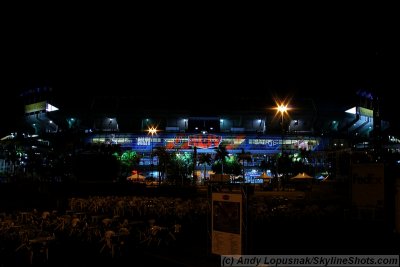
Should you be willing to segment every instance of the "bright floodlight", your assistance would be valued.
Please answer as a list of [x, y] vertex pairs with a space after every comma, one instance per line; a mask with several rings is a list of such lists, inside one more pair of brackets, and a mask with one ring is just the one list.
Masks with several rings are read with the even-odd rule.
[[60, 110], [58, 108], [48, 103], [47, 103], [46, 107], [46, 111], [49, 112]]
[[282, 105], [282, 104], [278, 106], [277, 109], [280, 113], [284, 113], [287, 112], [288, 108], [287, 110], [287, 105]]
[[284, 114], [288, 112], [289, 108], [288, 109], [288, 104], [280, 103], [281, 104], [277, 103], [277, 107], [276, 108], [277, 112], [278, 112], [283, 116]]
[[157, 128], [155, 127], [149, 127], [147, 131], [148, 131], [149, 134], [153, 136], [155, 134], [157, 134]]
[[353, 107], [345, 111], [346, 113], [355, 114], [356, 114], [356, 107]]

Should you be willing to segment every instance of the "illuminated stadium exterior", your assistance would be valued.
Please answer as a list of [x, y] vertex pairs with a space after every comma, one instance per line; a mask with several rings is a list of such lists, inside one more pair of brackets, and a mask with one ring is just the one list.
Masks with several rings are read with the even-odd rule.
[[[251, 162], [247, 162], [245, 167], [246, 177], [259, 176], [261, 172], [259, 167], [262, 161], [278, 157], [283, 153], [296, 156], [303, 150], [314, 154], [314, 164], [322, 164], [328, 152], [353, 149], [366, 149], [372, 147], [374, 121], [372, 110], [360, 107], [356, 107], [352, 109], [344, 108], [339, 112], [325, 114], [321, 112], [310, 111], [306, 109], [292, 110], [282, 123], [275, 110], [247, 111], [238, 111], [218, 116], [189, 116], [166, 111], [148, 111], [136, 117], [132, 115], [132, 120], [136, 121], [137, 128], [130, 133], [123, 132], [117, 116], [101, 116], [96, 118], [92, 128], [86, 130], [85, 142], [89, 144], [106, 145], [119, 145], [125, 150], [133, 150], [142, 155], [140, 166], [158, 165], [158, 159], [151, 156], [154, 148], [163, 147], [170, 153], [194, 153], [194, 148], [198, 154], [206, 153], [215, 154], [219, 145], [223, 145], [231, 155], [238, 155], [245, 152], [251, 154]], [[151, 134], [150, 129], [156, 129]], [[158, 114], [167, 114], [162, 117]]]
[[34, 128], [30, 135], [45, 140], [49, 137], [65, 132], [73, 132], [87, 145], [118, 145], [124, 150], [133, 150], [141, 155], [140, 164], [143, 170], [148, 170], [147, 166], [153, 166], [159, 163], [152, 153], [155, 148], [164, 147], [168, 153], [194, 153], [195, 147], [198, 154], [209, 153], [214, 156], [219, 145], [225, 146], [229, 154], [250, 153], [251, 161], [246, 164], [246, 176], [251, 176], [249, 172], [259, 175], [261, 161], [276, 158], [282, 154], [295, 155], [305, 150], [313, 154], [313, 164], [321, 164], [330, 152], [357, 150], [373, 150], [376, 143], [381, 140], [381, 132], [388, 128], [388, 123], [381, 121], [374, 111], [372, 104], [354, 107], [348, 106], [339, 107], [332, 103], [316, 103], [312, 100], [298, 101], [293, 100], [287, 114], [279, 114], [276, 107], [253, 108], [244, 110], [234, 109], [218, 112], [194, 112], [183, 111], [178, 108], [160, 110], [139, 108], [131, 109], [132, 100], [125, 104], [120, 103], [117, 108], [109, 109], [109, 99], [105, 98], [95, 102], [87, 112], [57, 109], [58, 105], [50, 105], [49, 101], [28, 102], [25, 107], [25, 120], [30, 128]]
[[[155, 110], [128, 112], [99, 113], [84, 124], [92, 126], [84, 128], [86, 135], [85, 142], [95, 144], [112, 144], [119, 145], [125, 149], [130, 149], [143, 153], [150, 153], [153, 148], [161, 146], [172, 152], [192, 152], [195, 146], [198, 153], [215, 153], [215, 148], [221, 145], [225, 145], [229, 153], [249, 152], [253, 155], [272, 155], [282, 153], [295, 153], [302, 149], [308, 151], [324, 151], [334, 149], [352, 149], [372, 147], [374, 139], [374, 115], [372, 109], [361, 107], [331, 107], [324, 105], [322, 109], [317, 109], [313, 100], [305, 103], [296, 103], [300, 108], [289, 110], [287, 114], [281, 119], [277, 111], [273, 108], [254, 110], [233, 111], [211, 116], [193, 116], [188, 112], [177, 112], [165, 110], [159, 111]], [[380, 131], [388, 128], [388, 123], [384, 122], [379, 119]], [[76, 120], [79, 125], [79, 118], [71, 118]], [[156, 130], [150, 135], [150, 129]], [[79, 127], [84, 127], [83, 122]]]

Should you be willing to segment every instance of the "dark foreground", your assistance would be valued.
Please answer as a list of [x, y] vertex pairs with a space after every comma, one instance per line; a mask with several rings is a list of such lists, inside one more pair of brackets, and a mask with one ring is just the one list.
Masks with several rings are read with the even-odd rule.
[[[94, 194], [69, 194], [65, 192], [32, 192], [24, 187], [20, 192], [2, 191], [1, 197], [0, 266], [169, 266], [220, 266], [219, 256], [211, 254], [210, 236], [212, 231], [210, 221], [211, 217], [208, 194], [181, 194], [175, 191], [169, 193], [140, 191], [127, 195], [126, 193], [114, 195], [102, 194], [94, 198], [88, 197]], [[400, 239], [385, 216], [373, 219], [360, 216], [346, 207], [346, 202], [339, 199], [328, 201], [308, 199], [289, 200], [284, 198], [272, 198], [267, 195], [259, 196], [255, 194], [250, 197], [247, 212], [247, 223], [244, 228], [243, 254], [258, 255], [398, 255], [400, 251]], [[40, 234], [50, 238], [45, 242], [30, 242], [29, 239], [36, 237]], [[105, 232], [113, 230], [116, 235], [107, 242]], [[51, 216], [45, 220], [41, 219], [43, 211], [51, 211]], [[153, 226], [159, 226], [166, 231], [152, 232]], [[173, 231], [176, 224], [182, 225], [178, 232]], [[109, 219], [111, 223], [104, 225], [104, 219]], [[128, 234], [121, 234], [124, 228], [128, 229]], [[81, 199], [81, 202], [71, 202], [71, 199]], [[72, 223], [74, 218], [80, 219], [77, 224]], [[24, 217], [20, 214], [28, 214], [32, 217]], [[32, 237], [28, 237], [28, 233], [35, 233]]]

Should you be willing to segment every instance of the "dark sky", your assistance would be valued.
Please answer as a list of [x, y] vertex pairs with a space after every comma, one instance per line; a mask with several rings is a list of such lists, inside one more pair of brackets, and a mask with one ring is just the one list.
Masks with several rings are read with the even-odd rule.
[[167, 102], [171, 105], [186, 107], [214, 108], [217, 102], [229, 108], [228, 102], [243, 103], [244, 107], [268, 102], [274, 96], [312, 97], [318, 101], [346, 102], [353, 99], [357, 90], [372, 90], [383, 99], [388, 114], [388, 105], [396, 102], [389, 92], [398, 90], [399, 56], [393, 22], [380, 14], [379, 20], [373, 19], [367, 14], [363, 17], [357, 17], [350, 23], [334, 16], [322, 21], [324, 13], [309, 21], [301, 16], [286, 25], [283, 20], [275, 21], [240, 22], [205, 23], [204, 19], [199, 21], [182, 21], [150, 23], [151, 19], [144, 21], [107, 20], [87, 20], [83, 23], [72, 23], [68, 21], [54, 25], [48, 22], [27, 24], [20, 28], [4, 32], [0, 61], [1, 71], [2, 111], [13, 106], [17, 95], [24, 89], [46, 86], [52, 87], [55, 94], [72, 105], [87, 105], [85, 101], [96, 95], [128, 95], [136, 97], [141, 104], [151, 99], [152, 105], [162, 105]]

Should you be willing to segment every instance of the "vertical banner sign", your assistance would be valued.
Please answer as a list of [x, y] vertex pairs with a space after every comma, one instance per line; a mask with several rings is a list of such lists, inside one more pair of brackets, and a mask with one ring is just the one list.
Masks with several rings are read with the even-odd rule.
[[395, 202], [395, 228], [397, 233], [399, 234], [400, 232], [400, 178], [397, 178], [396, 181], [396, 185]]
[[219, 255], [242, 255], [242, 216], [243, 212], [242, 203], [242, 194], [222, 193], [212, 193], [212, 253]]
[[382, 208], [384, 204], [384, 165], [379, 163], [370, 163], [366, 164], [352, 164], [352, 200], [353, 206], [361, 208]]

